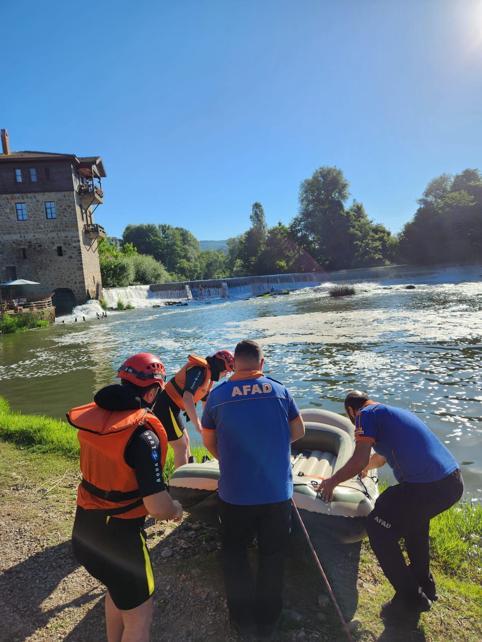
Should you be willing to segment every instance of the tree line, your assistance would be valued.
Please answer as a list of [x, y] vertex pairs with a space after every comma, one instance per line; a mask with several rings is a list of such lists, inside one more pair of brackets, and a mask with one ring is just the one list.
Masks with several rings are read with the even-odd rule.
[[430, 181], [418, 203], [418, 208], [412, 220], [406, 224], [399, 235], [394, 235], [386, 228], [370, 219], [362, 203], [355, 200], [348, 205], [349, 185], [341, 170], [335, 167], [324, 166], [300, 184], [299, 211], [288, 226], [280, 223], [269, 229], [262, 204], [257, 201], [252, 205], [249, 228], [242, 234], [227, 241], [228, 251], [214, 250], [201, 251], [199, 242], [189, 230], [165, 224], [145, 224], [129, 225], [125, 228], [120, 247], [104, 239], [100, 245], [101, 270], [104, 286], [108, 287], [144, 283], [217, 278], [233, 276], [319, 271], [383, 265], [395, 262], [414, 264], [458, 263], [482, 260], [482, 176], [478, 169], [467, 169], [454, 176], [444, 174]]

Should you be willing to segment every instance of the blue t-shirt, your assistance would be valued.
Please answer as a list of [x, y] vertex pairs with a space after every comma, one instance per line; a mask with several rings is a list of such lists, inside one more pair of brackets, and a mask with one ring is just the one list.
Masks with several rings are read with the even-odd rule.
[[235, 376], [215, 388], [209, 395], [202, 418], [202, 428], [216, 430], [220, 469], [219, 496], [223, 501], [238, 505], [255, 505], [285, 501], [292, 497], [293, 489], [290, 456], [291, 433], [289, 423], [299, 415], [299, 410], [287, 389], [280, 383], [261, 374], [240, 379]]
[[356, 437], [358, 441], [367, 438], [374, 440], [373, 447], [377, 453], [385, 457], [392, 469], [398, 482], [423, 483], [437, 481], [445, 477], [458, 468], [458, 464], [449, 451], [420, 419], [410, 411], [378, 403], [364, 407], [356, 419]]

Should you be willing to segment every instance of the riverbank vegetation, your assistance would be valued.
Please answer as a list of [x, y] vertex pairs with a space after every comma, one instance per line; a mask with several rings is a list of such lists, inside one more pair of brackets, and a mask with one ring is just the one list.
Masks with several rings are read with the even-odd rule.
[[0, 314], [0, 334], [8, 334], [29, 329], [35, 328], [48, 327], [50, 322], [46, 319], [40, 318], [34, 314], [23, 312], [25, 313], [11, 314]]
[[431, 180], [418, 202], [418, 209], [399, 235], [394, 235], [382, 225], [372, 220], [361, 202], [354, 200], [349, 204], [349, 184], [339, 167], [323, 166], [301, 183], [299, 195], [299, 210], [288, 225], [281, 223], [269, 228], [262, 203], [253, 203], [249, 217], [250, 226], [242, 235], [226, 240], [226, 250], [214, 249], [202, 251], [198, 240], [186, 229], [165, 224], [142, 224], [128, 225], [116, 243], [104, 240], [100, 246], [102, 279], [106, 287], [120, 287], [138, 283], [147, 284], [181, 280], [209, 279], [226, 277], [346, 269], [399, 263], [420, 264], [466, 263], [480, 261], [482, 256], [482, 177], [478, 169], [467, 169], [453, 176], [446, 174]]

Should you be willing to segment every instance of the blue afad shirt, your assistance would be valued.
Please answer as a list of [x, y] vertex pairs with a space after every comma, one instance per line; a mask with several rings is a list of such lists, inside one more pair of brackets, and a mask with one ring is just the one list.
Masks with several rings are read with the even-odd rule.
[[280, 383], [258, 373], [246, 378], [239, 378], [239, 374], [215, 388], [209, 395], [202, 418], [202, 428], [216, 430], [217, 444], [220, 466], [219, 496], [223, 501], [238, 505], [256, 505], [286, 501], [292, 497], [293, 489], [290, 455], [291, 436], [289, 422], [299, 416], [299, 410], [287, 389]]
[[356, 441], [370, 439], [376, 452], [386, 458], [387, 462], [392, 468], [398, 482], [424, 483], [437, 481], [445, 477], [458, 468], [457, 462], [448, 450], [422, 421], [414, 414], [406, 410], [377, 403], [363, 408], [356, 421]]

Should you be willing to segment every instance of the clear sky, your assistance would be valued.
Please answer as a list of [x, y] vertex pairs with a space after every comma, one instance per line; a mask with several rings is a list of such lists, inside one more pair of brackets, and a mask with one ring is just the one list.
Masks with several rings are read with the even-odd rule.
[[96, 220], [105, 226], [109, 235], [120, 236], [127, 223], [167, 223], [188, 228], [200, 239], [224, 239], [247, 230], [252, 202], [262, 202], [269, 225], [290, 221], [297, 212], [299, 184], [321, 165], [337, 165], [350, 183], [351, 197], [363, 202], [370, 217], [396, 232], [414, 215], [417, 200], [430, 179], [444, 172], [453, 173], [468, 167], [482, 167], [482, 2], [478, 0], [104, 0], [76, 3], [68, 0], [0, 0], [0, 126], [8, 129], [13, 150], [38, 150], [102, 156], [106, 167], [105, 204], [96, 210]]

